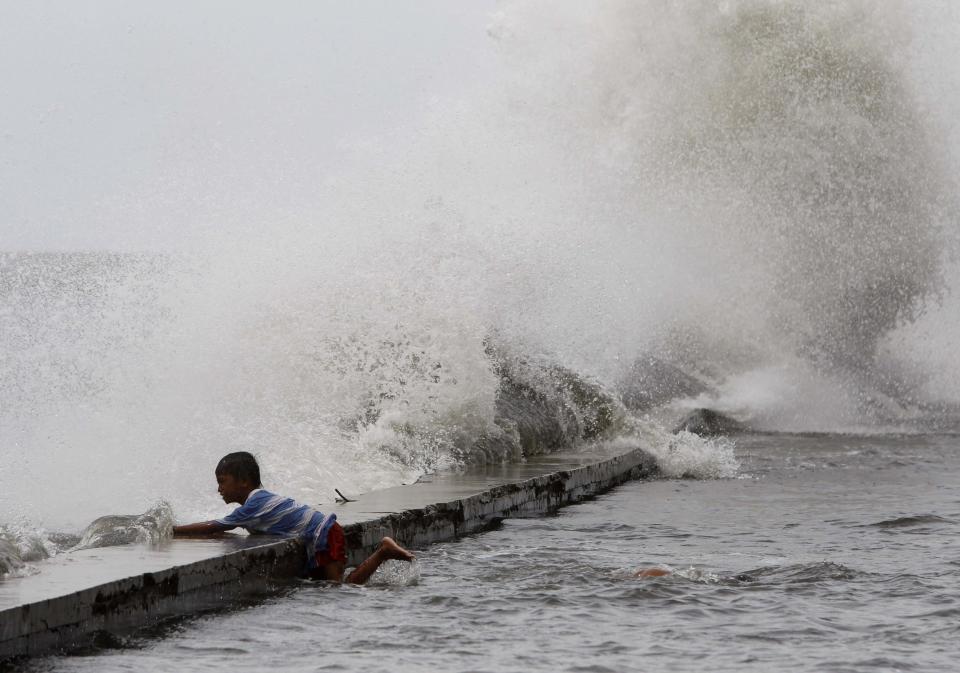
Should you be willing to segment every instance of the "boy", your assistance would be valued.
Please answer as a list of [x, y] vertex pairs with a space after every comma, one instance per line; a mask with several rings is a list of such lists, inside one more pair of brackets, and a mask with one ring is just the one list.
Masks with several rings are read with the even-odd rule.
[[[235, 452], [224, 456], [215, 468], [218, 491], [226, 503], [236, 502], [241, 505], [225, 518], [204, 522], [174, 526], [173, 535], [211, 535], [238, 527], [245, 527], [249, 532], [299, 536], [306, 543], [308, 558], [307, 574], [310, 578], [342, 582], [346, 562], [346, 545], [343, 531], [334, 514], [326, 515], [307, 506], [301, 505], [289, 498], [276, 495], [262, 488], [259, 467], [254, 456], [247, 452]], [[400, 546], [391, 538], [385, 537], [375, 552], [358, 566], [346, 579], [348, 583], [363, 584], [384, 561], [390, 559], [413, 561], [414, 555]]]

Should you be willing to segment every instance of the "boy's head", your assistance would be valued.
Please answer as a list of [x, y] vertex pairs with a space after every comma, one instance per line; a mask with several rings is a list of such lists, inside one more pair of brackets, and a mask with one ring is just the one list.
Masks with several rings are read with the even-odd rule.
[[262, 486], [259, 467], [253, 455], [247, 452], [234, 452], [225, 456], [220, 460], [215, 469], [215, 474], [218, 484], [218, 491], [226, 503], [235, 502], [243, 504], [251, 491]]

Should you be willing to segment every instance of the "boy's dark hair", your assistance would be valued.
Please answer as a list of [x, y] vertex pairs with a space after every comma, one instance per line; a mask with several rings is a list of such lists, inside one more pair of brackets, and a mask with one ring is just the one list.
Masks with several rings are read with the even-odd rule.
[[259, 488], [262, 486], [259, 466], [254, 456], [248, 452], [242, 451], [228, 454], [220, 460], [215, 469], [215, 474], [225, 474], [230, 475], [237, 479], [244, 479]]

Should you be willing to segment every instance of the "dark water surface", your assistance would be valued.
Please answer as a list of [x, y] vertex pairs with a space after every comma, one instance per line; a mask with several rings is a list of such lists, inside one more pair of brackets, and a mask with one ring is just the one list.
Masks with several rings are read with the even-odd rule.
[[[84, 656], [53, 657], [30, 662], [29, 670], [70, 671], [258, 671], [262, 670], [465, 671], [954, 671], [960, 649], [960, 464], [955, 437], [754, 436], [737, 440], [742, 476], [734, 480], [633, 482], [607, 495], [546, 518], [508, 521], [498, 530], [420, 551], [417, 567], [391, 566], [368, 587], [307, 586], [245, 609], [187, 620], [156, 636]], [[674, 569], [673, 576], [642, 580], [632, 578], [635, 569], [658, 564]]]

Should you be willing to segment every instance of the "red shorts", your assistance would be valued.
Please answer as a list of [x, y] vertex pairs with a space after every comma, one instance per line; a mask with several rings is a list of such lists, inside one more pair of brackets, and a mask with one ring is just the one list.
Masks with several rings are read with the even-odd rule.
[[327, 535], [327, 546], [325, 550], [316, 552], [315, 557], [318, 567], [323, 567], [332, 563], [341, 563], [346, 564], [347, 559], [346, 554], [346, 545], [344, 533], [342, 527], [335, 521], [330, 528]]

